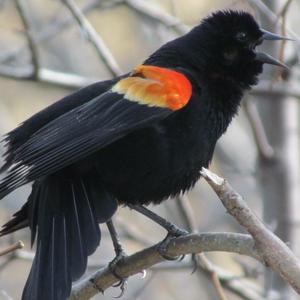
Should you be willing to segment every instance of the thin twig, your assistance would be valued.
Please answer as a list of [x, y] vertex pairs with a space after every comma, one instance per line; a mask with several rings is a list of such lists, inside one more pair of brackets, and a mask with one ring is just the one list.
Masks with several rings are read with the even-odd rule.
[[113, 76], [118, 76], [122, 74], [122, 72], [118, 64], [110, 51], [100, 36], [91, 24], [84, 15], [80, 9], [77, 5], [73, 0], [61, 0], [63, 4], [67, 7], [80, 27], [82, 31], [86, 36], [88, 40], [92, 43], [101, 59], [109, 70]]
[[150, 240], [145, 235], [140, 233], [134, 225], [133, 223], [133, 226], [121, 218], [117, 218], [117, 223], [118, 227], [122, 228], [122, 237], [126, 238], [138, 243], [139, 244], [144, 247], [147, 247], [151, 245], [152, 244]]
[[257, 148], [259, 154], [261, 158], [268, 160], [272, 159], [274, 156], [274, 150], [270, 144], [269, 143], [265, 130], [258, 111], [254, 102], [248, 99], [243, 103], [243, 105], [244, 109], [251, 127]]
[[284, 17], [286, 14], [293, 0], [287, 0], [284, 4], [282, 8], [277, 15], [278, 20], [280, 17]]
[[[251, 92], [250, 94], [254, 95], [265, 96], [290, 96], [295, 98], [300, 99], [300, 87], [299, 83], [300, 82], [294, 81], [290, 79], [288, 82], [283, 83], [279, 82], [270, 89], [270, 83], [272, 83], [268, 80], [261, 80], [258, 86], [254, 87]], [[284, 101], [284, 99], [281, 100]]]
[[[287, 0], [281, 10], [278, 15], [278, 21], [281, 17], [282, 22], [281, 23], [281, 33], [284, 37], [286, 34], [286, 15], [291, 4], [293, 0]], [[280, 61], [284, 61], [284, 57], [286, 42], [286, 40], [282, 40], [280, 45], [279, 54], [279, 59]], [[280, 78], [281, 78], [284, 71], [284, 69], [280, 68], [277, 71], [277, 77]]]
[[10, 253], [17, 250], [18, 249], [20, 249], [24, 247], [24, 243], [22, 241], [18, 241], [18, 242], [12, 245], [5, 249], [0, 251], [0, 257], [2, 256]]
[[[44, 68], [40, 68], [36, 80], [43, 82], [45, 82], [56, 85], [71, 88], [80, 88], [91, 84], [97, 81], [101, 81], [101, 77], [100, 79], [93, 78], [89, 78], [75, 74], [65, 73], [49, 69]], [[0, 65], [0, 76], [17, 79], [24, 80], [28, 80], [32, 78], [32, 67], [31, 65], [20, 67], [12, 67], [8, 66]]]
[[[228, 299], [224, 291], [218, 275], [216, 271], [213, 268], [211, 263], [204, 253], [199, 253], [194, 255], [198, 257], [194, 257], [197, 269], [198, 270], [205, 271], [209, 273], [211, 279], [220, 299], [222, 300], [226, 300]], [[191, 209], [190, 201], [186, 195], [181, 197], [177, 197], [176, 201], [180, 211], [187, 226], [190, 232], [197, 232], [196, 220], [195, 219], [192, 208]]]
[[192, 207], [191, 206], [189, 197], [186, 195], [182, 195], [184, 196], [178, 197], [176, 198], [176, 202], [183, 219], [189, 231], [195, 233], [198, 231], [196, 222]]
[[[68, 16], [64, 14], [59, 19], [57, 15], [38, 31], [35, 34], [34, 40], [37, 45], [44, 41], [48, 41], [55, 37], [69, 27], [69, 26], [74, 24], [74, 19], [72, 15]], [[108, 7], [122, 3], [124, 1], [118, 0], [111, 0], [110, 2], [97, 0], [91, 0], [82, 7], [82, 12], [87, 13], [96, 8], [100, 6], [101, 8], [106, 9], [108, 5]], [[21, 46], [21, 47], [8, 50], [6, 53], [0, 53], [0, 63], [2, 64], [7, 63], [14, 60], [18, 57], [22, 56], [27, 47]]]
[[187, 33], [190, 29], [190, 27], [184, 24], [178, 19], [155, 5], [149, 1], [145, 0], [126, 0], [125, 2], [132, 8], [136, 10], [138, 12], [156, 21], [161, 23], [167, 27], [172, 29], [176, 32], [181, 35]]
[[177, 4], [179, 4], [175, 2], [178, 2], [174, 0], [170, 0], [171, 10], [171, 12], [174, 17], [178, 18], [178, 8]]
[[[223, 288], [225, 288], [235, 294], [246, 300], [261, 300], [264, 298], [261, 291], [257, 291], [257, 287], [252, 285], [246, 280], [245, 276], [239, 276], [231, 274], [229, 271], [225, 270], [214, 264], [210, 261], [204, 253], [199, 253], [195, 255], [196, 262], [199, 267], [197, 270], [202, 270], [201, 275], [204, 270], [204, 274], [210, 276], [214, 284], [221, 299], [226, 297]], [[184, 196], [176, 199], [176, 200], [183, 218], [189, 230], [195, 233], [197, 232], [197, 227], [194, 213], [189, 201], [188, 197]], [[191, 268], [195, 268], [195, 264], [191, 264]]]
[[23, 0], [15, 0], [15, 4], [24, 27], [31, 55], [31, 60], [33, 68], [31, 76], [32, 76], [32, 79], [36, 79], [38, 77], [39, 67], [38, 55], [36, 45], [31, 31], [30, 30], [30, 25], [28, 19], [27, 13], [26, 12], [27, 8], [27, 4], [24, 3]]
[[[249, 0], [247, 1], [255, 5], [267, 18], [267, 19], [275, 24], [276, 23], [278, 19], [276, 14], [262, 1], [260, 0]], [[287, 26], [286, 29], [286, 30], [290, 37], [291, 37], [299, 41], [300, 41], [300, 39], [299, 35]], [[280, 19], [279, 22], [280, 26], [282, 23], [282, 22]]]
[[265, 263], [275, 271], [287, 282], [291, 285], [298, 294], [300, 294], [300, 261], [295, 256], [285, 243], [269, 230], [257, 216], [253, 213], [239, 194], [231, 187], [227, 181], [221, 178], [204, 168], [202, 168], [201, 174], [214, 190], [227, 210], [253, 237], [257, 248], [264, 259]]
[[211, 274], [212, 281], [215, 287], [219, 297], [222, 300], [228, 300], [227, 295], [226, 295], [217, 273], [214, 271], [212, 271]]

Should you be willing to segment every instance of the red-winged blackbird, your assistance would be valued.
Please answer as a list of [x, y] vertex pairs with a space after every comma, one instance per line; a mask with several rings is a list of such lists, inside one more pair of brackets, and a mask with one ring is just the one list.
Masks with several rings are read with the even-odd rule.
[[[26, 203], [2, 229], [2, 236], [29, 225], [33, 244], [37, 234], [37, 246], [36, 255], [22, 297], [27, 300], [65, 300], [70, 293], [71, 283], [82, 275], [86, 268], [87, 256], [93, 253], [99, 244], [101, 235], [98, 223], [108, 222], [109, 229], [114, 238], [114, 229], [110, 220], [120, 204], [125, 204], [151, 217], [151, 212], [146, 210], [142, 205], [153, 203], [157, 204], [171, 196], [175, 196], [191, 188], [199, 178], [200, 168], [208, 166], [212, 158], [216, 142], [225, 131], [238, 109], [243, 93], [258, 81], [257, 77], [262, 71], [263, 63], [283, 65], [271, 57], [254, 49], [265, 40], [277, 40], [283, 38], [260, 29], [251, 15], [244, 12], [226, 11], [215, 13], [204, 20], [187, 34], [164, 45], [131, 72], [115, 79], [93, 84], [74, 93], [36, 114], [5, 136], [7, 150], [2, 171], [8, 172], [0, 184], [0, 199], [24, 184], [33, 182], [32, 191]], [[174, 235], [173, 227], [156, 218]], [[115, 238], [114, 243], [119, 254], [118, 244]]]

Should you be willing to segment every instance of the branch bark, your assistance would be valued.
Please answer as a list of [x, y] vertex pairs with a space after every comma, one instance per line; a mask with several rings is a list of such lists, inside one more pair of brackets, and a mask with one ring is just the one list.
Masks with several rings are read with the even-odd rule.
[[[175, 257], [186, 254], [213, 251], [220, 251], [233, 252], [249, 256], [259, 260], [262, 260], [254, 245], [254, 241], [249, 235], [233, 233], [203, 233], [201, 234], [193, 234], [178, 238], [173, 239], [170, 243], [166, 255]], [[103, 291], [119, 281], [111, 272], [109, 268], [107, 267], [96, 272], [90, 276], [84, 279], [74, 286], [71, 295], [70, 300], [79, 300], [88, 299], [98, 293]], [[124, 278], [140, 273], [144, 270], [164, 260], [157, 251], [158, 244], [155, 245], [125, 258], [118, 266], [117, 273]]]
[[291, 285], [298, 294], [300, 294], [300, 262], [283, 241], [282, 241], [268, 229], [265, 226], [262, 222], [250, 209], [239, 194], [235, 191], [233, 189], [227, 181], [219, 177], [206, 169], [202, 168], [201, 174], [211, 186], [218, 196], [229, 213], [251, 234], [255, 241], [256, 248], [267, 266], [268, 266], [278, 273], [283, 279]]

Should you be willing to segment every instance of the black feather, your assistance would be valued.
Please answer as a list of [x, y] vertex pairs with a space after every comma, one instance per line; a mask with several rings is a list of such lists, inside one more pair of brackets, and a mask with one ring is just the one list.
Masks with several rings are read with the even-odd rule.
[[21, 146], [25, 142], [36, 132], [40, 129], [47, 124], [60, 116], [102, 94], [109, 90], [114, 83], [118, 81], [121, 77], [114, 79], [95, 83], [89, 86], [83, 88], [79, 90], [72, 94], [68, 95], [45, 109], [32, 116], [32, 117], [21, 124], [16, 128], [7, 134], [3, 140], [7, 147], [6, 153], [4, 155], [5, 159], [5, 163], [0, 169], [0, 173], [8, 169], [12, 163], [14, 159], [14, 155], [15, 150]]

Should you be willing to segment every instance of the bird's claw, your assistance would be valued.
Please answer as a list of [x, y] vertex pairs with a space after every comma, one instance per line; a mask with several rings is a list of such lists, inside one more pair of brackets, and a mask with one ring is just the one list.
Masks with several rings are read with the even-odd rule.
[[121, 292], [120, 295], [119, 295], [113, 298], [119, 298], [123, 296], [126, 290], [127, 286], [127, 281], [128, 281], [127, 277], [125, 278], [118, 274], [118, 273], [116, 270], [118, 263], [119, 263], [124, 260], [125, 257], [127, 256], [123, 250], [121, 250], [113, 260], [109, 263], [108, 267], [109, 267], [110, 272], [120, 281], [113, 285], [113, 287], [120, 287]]
[[121, 298], [124, 294], [127, 288], [127, 284], [128, 282], [127, 278], [123, 278], [116, 284], [112, 286], [115, 287], [120, 287], [121, 292], [120, 293], [118, 296], [114, 296], [113, 298]]
[[172, 225], [166, 237], [158, 246], [157, 250], [162, 257], [166, 260], [168, 260], [172, 261], [177, 260], [181, 261], [184, 259], [185, 255], [178, 256], [176, 257], [170, 256], [167, 254], [167, 251], [170, 241], [174, 238], [186, 235], [189, 233], [185, 230], [181, 229], [174, 225]]
[[193, 266], [191, 274], [194, 274], [198, 268], [199, 267], [198, 263], [197, 254], [194, 253], [191, 255], [192, 263]]

